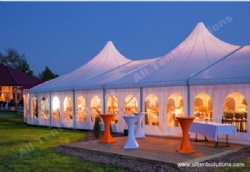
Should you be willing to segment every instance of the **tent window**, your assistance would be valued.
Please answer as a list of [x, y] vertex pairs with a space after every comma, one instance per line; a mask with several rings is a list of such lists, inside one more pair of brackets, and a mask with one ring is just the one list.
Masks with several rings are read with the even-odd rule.
[[135, 98], [133, 94], [128, 95], [125, 99], [124, 112], [125, 115], [130, 115], [136, 112], [138, 112], [138, 102], [136, 98]]
[[148, 125], [159, 125], [159, 110], [158, 97], [154, 94], [150, 94], [146, 97], [145, 102], [145, 112], [147, 112], [145, 116], [145, 124]]
[[27, 117], [28, 116], [29, 108], [29, 96], [30, 95], [26, 94], [24, 96], [24, 117]]
[[106, 110], [107, 108], [107, 113], [110, 114], [114, 114], [114, 118], [112, 120], [113, 123], [118, 123], [118, 102], [117, 98], [113, 95], [112, 95], [108, 97], [107, 102], [107, 106]]
[[43, 119], [48, 119], [49, 117], [49, 103], [48, 98], [44, 97], [43, 97], [41, 101], [41, 114]]
[[234, 92], [230, 94], [225, 98], [224, 103], [223, 110], [222, 123], [228, 124], [232, 124], [236, 126], [238, 132], [247, 132], [247, 103], [245, 98], [244, 95], [238, 92]]
[[60, 119], [60, 102], [58, 97], [53, 97], [52, 104], [52, 119], [57, 119], [55, 120]]
[[77, 121], [86, 121], [86, 104], [85, 100], [83, 96], [79, 96], [81, 97], [78, 97], [77, 102]]
[[64, 119], [69, 120], [69, 119], [73, 119], [73, 106], [71, 98], [68, 96], [66, 96], [64, 100]]
[[183, 97], [178, 93], [173, 93], [173, 95], [172, 93], [168, 99], [167, 106], [167, 126], [170, 127], [179, 127], [179, 124], [177, 119], [175, 118], [179, 116], [184, 116], [184, 106]]
[[194, 110], [193, 115], [194, 113], [195, 120], [203, 120], [208, 119], [208, 121], [213, 121], [212, 104], [212, 100], [208, 93], [200, 93], [195, 97], [194, 102]]
[[101, 98], [100, 100], [99, 96], [95, 95], [97, 96], [94, 96], [91, 100], [91, 121], [94, 122], [95, 122], [95, 117], [99, 115], [101, 112]]
[[38, 98], [34, 97], [32, 99], [32, 118], [38, 118], [38, 106], [37, 103], [38, 105], [37, 99]]

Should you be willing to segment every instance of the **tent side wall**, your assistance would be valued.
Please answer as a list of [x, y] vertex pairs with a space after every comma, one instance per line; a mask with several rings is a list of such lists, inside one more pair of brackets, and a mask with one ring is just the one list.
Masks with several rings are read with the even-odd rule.
[[[221, 123], [224, 111], [223, 113], [223, 107], [226, 97], [230, 94], [236, 92], [241, 93], [245, 98], [248, 106], [247, 107], [247, 114], [249, 113], [250, 108], [249, 104], [250, 100], [250, 84], [229, 84], [227, 85], [195, 85], [191, 86], [191, 100], [194, 101], [196, 95], [200, 93], [206, 93], [211, 96], [213, 107], [213, 121], [216, 122]], [[237, 132], [237, 136], [233, 136], [229, 135], [229, 138], [230, 142], [246, 144], [250, 144], [250, 142], [249, 127], [247, 127], [247, 131], [248, 132]], [[191, 112], [194, 112], [193, 106], [193, 102], [191, 102]], [[219, 140], [224, 140], [225, 142], [225, 136], [220, 136]], [[250, 126], [250, 122], [248, 117], [247, 124], [248, 125], [246, 126]], [[194, 137], [194, 134], [192, 134], [191, 137]]]
[[[181, 131], [180, 127], [170, 126], [169, 123], [170, 115], [173, 115], [169, 113], [168, 114], [167, 107], [168, 101], [171, 95], [175, 94], [180, 96], [183, 100], [184, 104], [184, 108], [183, 110], [185, 117], [187, 114], [187, 94], [186, 87], [184, 86], [179, 86], [171, 87], [173, 86], [169, 87], [157, 87], [143, 88], [143, 101], [142, 99], [143, 105], [143, 110], [147, 111], [146, 104], [146, 100], [148, 96], [153, 94], [157, 97], [158, 101], [159, 124], [160, 125], [151, 125], [152, 123], [151, 124], [150, 120], [148, 125], [144, 122], [143, 128], [146, 134], [151, 135], [157, 135], [161, 136], [164, 135], [168, 135], [181, 136]], [[147, 114], [147, 118], [150, 118], [150, 114]], [[147, 120], [146, 117], [145, 120]], [[178, 100], [180, 99], [179, 97]]]
[[[79, 129], [92, 130], [94, 125], [94, 114], [92, 113], [94, 109], [92, 108], [95, 107], [90, 105], [94, 103], [95, 103], [94, 97], [98, 97], [100, 100], [100, 106], [101, 112], [102, 114], [103, 106], [103, 90], [91, 90], [85, 91], [87, 90], [78, 90], [80, 91], [75, 91], [75, 107], [72, 108], [75, 108], [75, 115], [74, 113], [75, 124], [75, 128]], [[78, 111], [81, 109], [79, 108], [84, 108], [84, 111], [85, 115], [83, 120], [80, 120], [78, 117]], [[81, 98], [84, 102], [85, 103], [77, 103]], [[80, 112], [79, 112], [79, 116], [80, 114]]]
[[24, 102], [23, 112], [24, 114], [24, 122], [28, 124], [30, 124], [30, 103], [29, 90], [24, 90], [23, 94]]
[[[80, 129], [92, 130], [94, 122], [91, 119], [91, 110], [93, 110], [91, 104], [93, 97], [98, 96], [101, 101], [100, 105], [101, 113], [108, 113], [107, 108], [104, 112], [104, 101], [106, 105], [109, 96], [116, 96], [118, 103], [118, 122], [112, 124], [113, 131], [122, 133], [127, 126], [122, 116], [125, 114], [126, 105], [129, 101], [125, 102], [128, 95], [133, 95], [137, 101], [136, 105], [139, 111], [146, 111], [146, 100], [149, 95], [153, 95], [157, 97], [158, 113], [158, 120], [159, 124], [150, 125], [146, 124], [146, 117], [143, 121], [143, 129], [146, 135], [171, 136], [176, 136], [181, 137], [181, 131], [180, 126], [169, 126], [168, 121], [171, 114], [167, 112], [167, 104], [172, 95], [179, 95], [183, 100], [184, 112], [184, 116], [187, 116], [188, 105], [187, 94], [187, 86], [172, 86], [170, 87], [160, 87], [142, 88], [141, 92], [139, 88], [133, 89], [119, 89], [97, 90], [89, 90], [75, 91], [75, 97], [73, 91], [65, 92], [55, 92], [51, 93], [51, 98], [50, 105], [52, 110], [50, 112], [51, 124], [49, 118], [46, 123], [41, 118], [41, 114], [42, 112], [39, 106], [41, 107], [41, 100], [45, 97], [49, 97], [50, 93], [24, 93], [25, 102], [24, 105], [24, 121], [29, 124], [57, 127], [75, 128]], [[230, 84], [228, 85], [192, 85], [190, 91], [191, 116], [194, 115], [194, 101], [196, 96], [201, 93], [206, 93], [211, 97], [213, 106], [212, 105], [213, 121], [221, 123], [223, 112], [223, 105], [226, 98], [230, 93], [238, 92], [245, 96], [247, 104], [250, 102], [250, 96], [249, 84]], [[249, 128], [246, 132], [238, 132], [236, 136], [229, 136], [230, 142], [246, 144], [250, 144]], [[87, 116], [86, 121], [77, 121], [77, 112], [79, 103], [77, 103], [80, 96], [84, 97], [86, 105], [86, 114]], [[65, 106], [64, 105], [65, 97], [69, 97], [72, 101], [72, 105], [75, 110], [73, 115], [73, 119], [69, 119], [65, 120], [64, 117]], [[60, 118], [56, 120], [52, 118], [53, 114], [53, 97], [58, 97], [60, 103], [58, 106], [60, 110]], [[34, 118], [34, 98], [37, 98], [38, 108], [38, 118]], [[225, 141], [225, 136], [219, 136], [220, 141]], [[193, 138], [196, 136], [192, 132], [191, 137]], [[249, 120], [247, 120], [247, 126], [250, 126]], [[248, 105], [247, 111], [248, 113], [250, 109]], [[73, 102], [73, 98], [75, 98], [75, 105]], [[102, 96], [105, 95], [105, 100]], [[102, 94], [104, 90], [105, 94]], [[141, 105], [143, 109], [140, 109]]]
[[[136, 88], [137, 89], [111, 89], [105, 90], [105, 100], [107, 104], [107, 101], [109, 96], [114, 96], [117, 98], [118, 106], [118, 123], [113, 123], [112, 125], [112, 129], [114, 132], [118, 132], [120, 133], [124, 132], [124, 129], [127, 129], [127, 125], [125, 121], [122, 116], [124, 116], [126, 112], [126, 106], [130, 106], [132, 99], [137, 101], [136, 105], [139, 111], [140, 109], [140, 89]], [[108, 109], [106, 109], [106, 114], [108, 111]]]

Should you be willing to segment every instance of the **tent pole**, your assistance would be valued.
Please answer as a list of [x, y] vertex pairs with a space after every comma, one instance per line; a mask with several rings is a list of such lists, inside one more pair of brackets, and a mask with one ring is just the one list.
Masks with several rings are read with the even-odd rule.
[[52, 100], [51, 96], [51, 92], [49, 92], [49, 100], [50, 104], [49, 109], [49, 114], [50, 126], [51, 128], [52, 122], [52, 101], [50, 100]]
[[105, 101], [106, 91], [103, 87], [103, 109], [102, 107], [103, 111], [103, 114], [105, 114], [106, 110], [106, 102]]
[[191, 113], [190, 112], [190, 84], [188, 79], [187, 81], [187, 96], [188, 110], [188, 116], [189, 118]]
[[33, 94], [29, 93], [29, 99], [28, 103], [29, 105], [29, 109], [28, 113], [29, 115], [29, 124], [31, 124], [31, 106], [32, 96], [31, 95]]
[[144, 88], [140, 87], [140, 112], [143, 112], [143, 105], [142, 107], [143, 103], [143, 89]]
[[73, 108], [74, 106], [73, 111], [73, 127], [76, 128], [76, 107], [75, 94], [75, 90], [73, 90]]

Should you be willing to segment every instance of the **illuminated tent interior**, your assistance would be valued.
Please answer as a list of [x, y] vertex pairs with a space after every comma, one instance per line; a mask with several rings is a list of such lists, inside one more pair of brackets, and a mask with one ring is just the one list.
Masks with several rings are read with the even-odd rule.
[[134, 112], [143, 111], [147, 112], [143, 122], [143, 129], [145, 134], [163, 136], [168, 135], [181, 136], [181, 130], [178, 122], [176, 116], [194, 116], [196, 120], [207, 120], [222, 123], [230, 123], [236, 125], [238, 133], [237, 136], [228, 136], [231, 142], [250, 144], [250, 135], [248, 134], [249, 122], [247, 119], [247, 113], [249, 110], [247, 104], [250, 100], [250, 70], [247, 66], [250, 62], [250, 50], [249, 46], [238, 46], [227, 43], [220, 40], [211, 34], [206, 28], [203, 23], [198, 23], [192, 32], [183, 42], [170, 52], [160, 57], [142, 60], [131, 60], [121, 55], [114, 46], [112, 42], [108, 42], [101, 52], [95, 57], [83, 66], [70, 73], [32, 88], [25, 95], [24, 121], [29, 124], [80, 129], [92, 130], [95, 118], [99, 113], [111, 113], [115, 115], [112, 121], [112, 130], [115, 132], [122, 132], [126, 128], [126, 124], [122, 116], [131, 114]]

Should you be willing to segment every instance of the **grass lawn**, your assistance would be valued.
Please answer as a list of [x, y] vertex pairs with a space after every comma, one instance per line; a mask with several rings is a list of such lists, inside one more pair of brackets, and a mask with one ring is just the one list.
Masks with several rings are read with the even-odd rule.
[[15, 113], [5, 112], [0, 112], [0, 171], [8, 172], [11, 171], [23, 172], [46, 171], [60, 172], [65, 171], [69, 172], [74, 171], [95, 172], [110, 171], [126, 171], [124, 170], [113, 166], [100, 164], [82, 160], [82, 159], [74, 157], [58, 154], [52, 151], [52, 148], [59, 146], [62, 144], [66, 144], [71, 142], [75, 142], [80, 139], [84, 138], [86, 133], [83, 131], [71, 130], [52, 128], [35, 127], [29, 126], [23, 123], [23, 116]]

